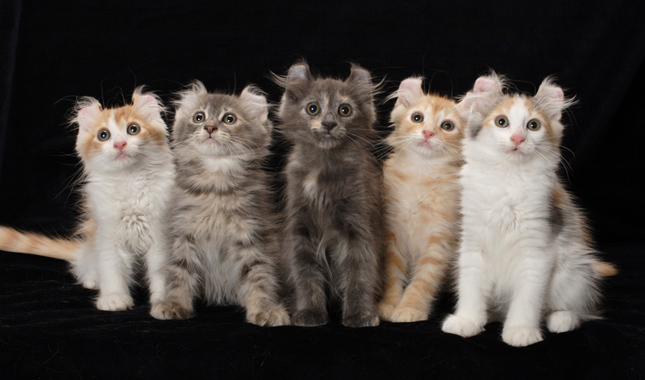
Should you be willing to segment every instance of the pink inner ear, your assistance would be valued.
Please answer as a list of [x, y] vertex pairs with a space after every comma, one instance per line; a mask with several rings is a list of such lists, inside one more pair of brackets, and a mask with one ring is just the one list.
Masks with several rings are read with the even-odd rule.
[[493, 80], [488, 78], [482, 77], [481, 77], [476, 80], [474, 87], [474, 91], [475, 93], [486, 92], [493, 92], [495, 91], [497, 87], [496, 85], [496, 81]]
[[562, 99], [564, 98], [564, 94], [561, 88], [557, 87], [549, 87], [548, 90], [548, 95], [555, 98]]
[[404, 91], [408, 91], [416, 95], [420, 95], [422, 93], [422, 89], [421, 86], [422, 82], [420, 79], [414, 78], [409, 78], [401, 82], [399, 89]]

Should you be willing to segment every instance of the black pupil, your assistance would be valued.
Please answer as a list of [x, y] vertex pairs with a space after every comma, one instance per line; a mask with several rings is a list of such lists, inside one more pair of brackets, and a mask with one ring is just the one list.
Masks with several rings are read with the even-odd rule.
[[452, 124], [450, 123], [445, 123], [444, 128], [449, 130], [452, 129]]
[[315, 105], [310, 105], [309, 109], [311, 113], [315, 113], [317, 110], [317, 106]]
[[100, 135], [100, 136], [102, 139], [106, 139], [107, 137], [107, 133], [106, 131], [102, 131]]
[[504, 125], [505, 123], [505, 119], [501, 118], [498, 123], [500, 124], [498, 125]]
[[415, 114], [414, 119], [416, 121], [420, 121], [421, 117], [419, 114]]
[[229, 123], [233, 121], [233, 116], [229, 115], [228, 115], [226, 119]]
[[349, 112], [349, 108], [346, 106], [345, 106], [341, 108], [341, 113], [344, 114], [348, 114]]

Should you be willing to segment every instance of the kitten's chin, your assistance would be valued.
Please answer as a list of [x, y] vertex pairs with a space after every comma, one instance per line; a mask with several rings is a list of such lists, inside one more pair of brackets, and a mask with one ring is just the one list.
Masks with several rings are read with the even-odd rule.
[[341, 137], [335, 136], [331, 134], [327, 133], [314, 133], [314, 139], [320, 149], [328, 150], [336, 147], [341, 144]]

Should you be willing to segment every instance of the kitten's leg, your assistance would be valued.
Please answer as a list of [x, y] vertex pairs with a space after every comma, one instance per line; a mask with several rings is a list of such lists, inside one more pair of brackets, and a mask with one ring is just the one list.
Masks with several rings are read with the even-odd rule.
[[292, 324], [300, 326], [314, 326], [323, 325], [328, 322], [328, 316], [326, 305], [325, 285], [326, 283], [323, 271], [319, 263], [316, 258], [316, 254], [308, 231], [304, 223], [300, 224], [299, 221], [292, 225], [291, 248], [290, 255], [292, 271], [292, 278], [294, 282], [295, 306], [296, 310], [292, 317]]
[[350, 327], [363, 327], [376, 326], [380, 323], [376, 309], [379, 275], [379, 255], [375, 248], [375, 242], [368, 239], [359, 237], [358, 231], [343, 231], [346, 235], [345, 242], [341, 241], [338, 247], [336, 263], [336, 269], [341, 275], [343, 287], [343, 325]]
[[444, 249], [439, 243], [428, 248], [427, 253], [420, 258], [411, 282], [405, 290], [401, 301], [394, 312], [393, 317], [393, 322], [410, 322], [427, 320], [430, 312], [431, 303], [434, 299], [438, 291], [445, 274], [447, 263], [447, 254]]
[[132, 272], [132, 263], [133, 259], [132, 255], [120, 248], [110, 239], [98, 240], [97, 248], [99, 249], [98, 255], [99, 261], [98, 267], [100, 292], [96, 303], [97, 309], [108, 311], [120, 311], [130, 309], [134, 304], [133, 300], [129, 293], [129, 283]]
[[165, 271], [166, 277], [166, 288], [164, 294], [163, 300], [156, 302], [152, 304], [150, 313], [154, 318], [163, 320], [170, 319], [184, 319], [192, 317], [193, 313], [193, 300], [198, 284], [201, 265], [194, 239], [190, 234], [177, 236], [172, 246], [173, 252], [169, 255], [168, 266]]
[[388, 245], [386, 250], [385, 271], [385, 289], [384, 294], [377, 307], [379, 315], [383, 320], [392, 321], [392, 316], [396, 307], [399, 303], [403, 294], [403, 286], [406, 279], [406, 264], [402, 255], [395, 242], [395, 238], [392, 233], [392, 238], [388, 241]]
[[479, 334], [483, 329], [487, 321], [487, 300], [490, 294], [491, 286], [490, 281], [486, 278], [484, 270], [484, 260], [483, 253], [477, 249], [462, 245], [460, 252], [458, 263], [458, 274], [457, 289], [458, 299], [455, 313], [451, 315], [443, 322], [442, 328], [443, 332], [459, 335], [463, 337], [469, 337]]
[[548, 278], [550, 271], [550, 261], [545, 258], [545, 250], [535, 250], [522, 254], [523, 258], [516, 272], [517, 276], [514, 280], [512, 296], [502, 333], [502, 338], [507, 344], [518, 347], [528, 346], [543, 340], [540, 329], [540, 325]]
[[248, 322], [261, 326], [278, 326], [290, 324], [289, 316], [286, 310], [278, 301], [278, 290], [279, 286], [275, 266], [254, 247], [243, 247], [235, 252], [237, 259], [244, 262], [237, 265], [241, 268], [240, 279], [240, 290], [238, 296], [241, 305], [246, 308], [246, 317]]
[[72, 261], [72, 272], [84, 288], [98, 290], [99, 288], [98, 261], [96, 249], [93, 245], [93, 241], [86, 241], [78, 252], [77, 258]]
[[146, 254], [146, 269], [150, 300], [151, 305], [163, 300], [166, 284], [165, 277], [162, 271], [165, 263], [164, 256], [163, 246], [162, 242], [166, 240], [163, 237], [159, 236], [154, 239], [153, 244], [149, 251]]

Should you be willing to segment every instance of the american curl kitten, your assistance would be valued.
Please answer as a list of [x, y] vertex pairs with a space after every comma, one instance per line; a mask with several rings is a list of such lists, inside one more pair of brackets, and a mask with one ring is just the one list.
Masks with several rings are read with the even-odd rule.
[[383, 256], [383, 219], [381, 213], [382, 172], [368, 148], [373, 144], [375, 113], [373, 102], [374, 87], [369, 71], [354, 65], [347, 80], [314, 77], [305, 63], [295, 63], [288, 71], [287, 76], [276, 78], [284, 90], [279, 109], [280, 130], [293, 145], [286, 166], [286, 225], [284, 246], [294, 293], [292, 323], [302, 326], [324, 325], [328, 322], [327, 300], [331, 297], [338, 298], [342, 304], [342, 323], [349, 327], [376, 326], [380, 322], [375, 308], [380, 286]]
[[413, 77], [402, 81], [399, 88], [391, 97], [398, 99], [391, 114], [391, 121], [395, 128], [386, 141], [394, 149], [384, 164], [384, 203], [387, 233], [385, 292], [378, 308], [381, 319], [396, 322], [414, 322], [428, 319], [432, 302], [441, 288], [455, 253], [459, 234], [459, 203], [460, 189], [458, 178], [462, 163], [461, 146], [466, 124], [458, 104], [452, 99], [422, 92], [422, 79]]
[[609, 264], [598, 261], [583, 215], [561, 183], [556, 173], [561, 157], [559, 149], [563, 133], [562, 112], [571, 102], [550, 78], [544, 79], [535, 96], [504, 93], [505, 81], [496, 74], [478, 78], [473, 89], [461, 100], [471, 111], [463, 152], [466, 161], [461, 171], [463, 227], [457, 266], [457, 286], [458, 300], [455, 313], [444, 320], [442, 331], [467, 337], [479, 334], [490, 319], [503, 319], [502, 340], [511, 346], [527, 346], [543, 340], [540, 325], [545, 316], [548, 331], [558, 333], [573, 330], [583, 321], [596, 316], [599, 299], [599, 281], [601, 276], [615, 273], [615, 268]]
[[72, 263], [72, 271], [85, 288], [99, 289], [99, 296], [96, 302], [97, 309], [113, 311], [126, 310], [134, 305], [128, 287], [135, 281], [137, 268], [144, 265], [152, 302], [158, 300], [163, 292], [163, 281], [158, 272], [161, 263], [164, 240], [163, 220], [169, 192], [173, 185], [174, 169], [172, 154], [168, 143], [167, 128], [161, 116], [163, 107], [157, 97], [139, 87], [134, 92], [131, 105], [104, 110], [98, 100], [90, 97], [81, 98], [77, 105], [72, 122], [78, 125], [76, 149], [83, 165], [82, 190], [82, 214], [76, 240], [58, 239], [30, 233], [22, 233], [6, 227], [0, 227], [0, 249], [35, 254], [68, 260]]
[[178, 102], [172, 136], [177, 168], [176, 185], [172, 191], [168, 217], [168, 244], [166, 276], [167, 286], [164, 299], [152, 304], [151, 315], [158, 319], [184, 319], [193, 315], [193, 301], [198, 297], [211, 304], [235, 304], [245, 308], [247, 321], [254, 324], [272, 326], [289, 324], [289, 316], [279, 301], [280, 280], [277, 276], [278, 232], [267, 175], [263, 167], [267, 155], [272, 126], [268, 118], [268, 106], [264, 95], [252, 86], [246, 87], [239, 96], [209, 93], [200, 81], [182, 93]]

